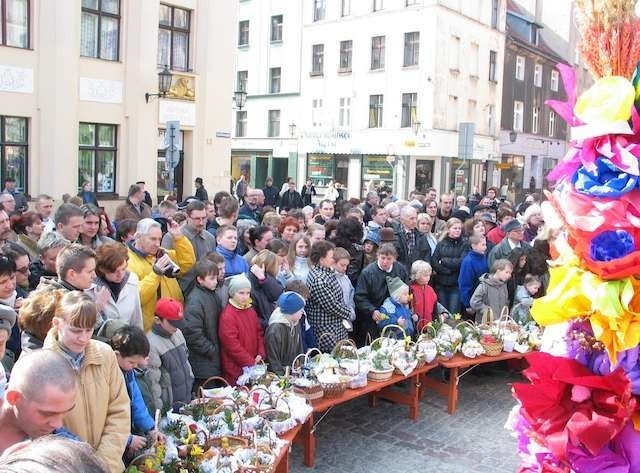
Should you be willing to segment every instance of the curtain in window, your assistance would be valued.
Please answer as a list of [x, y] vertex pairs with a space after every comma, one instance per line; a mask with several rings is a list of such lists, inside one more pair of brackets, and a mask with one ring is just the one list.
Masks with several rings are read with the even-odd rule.
[[119, 13], [119, 4], [118, 6], [119, 1], [117, 0], [102, 0], [101, 5], [101, 9], [103, 12], [110, 13], [116, 15], [120, 14]]
[[187, 69], [188, 61], [187, 57], [188, 53], [188, 34], [174, 31], [173, 34], [173, 43], [172, 58], [173, 60], [172, 67], [177, 70], [181, 70], [186, 71]]
[[101, 43], [100, 59], [117, 60], [118, 58], [118, 48], [119, 30], [118, 32], [119, 19], [103, 16], [101, 20], [100, 45]]
[[86, 12], [82, 12], [81, 21], [81, 29], [80, 52], [81, 56], [94, 57], [98, 57], [97, 45], [98, 27], [98, 16]]
[[25, 146], [5, 146], [5, 161], [3, 164], [4, 172], [3, 179], [11, 178], [15, 179], [18, 190], [23, 191], [25, 184], [26, 157], [27, 147]]
[[160, 28], [158, 36], [158, 56], [157, 60], [158, 65], [162, 67], [166, 65], [169, 66], [170, 64], [170, 55], [171, 35], [171, 31]]
[[26, 144], [27, 140], [27, 135], [26, 126], [27, 122], [25, 118], [15, 117], [5, 117], [5, 132], [4, 141], [10, 143], [21, 143]]
[[96, 165], [97, 171], [97, 192], [114, 192], [115, 188], [114, 184], [115, 178], [115, 151], [97, 151], [97, 161]]
[[84, 181], [94, 182], [95, 168], [94, 169], [95, 156], [95, 152], [91, 150], [80, 150], [79, 153], [78, 180], [78, 187], [81, 187]]
[[6, 27], [6, 45], [13, 46], [24, 48], [28, 47], [28, 0], [6, 0], [6, 12], [7, 16]]

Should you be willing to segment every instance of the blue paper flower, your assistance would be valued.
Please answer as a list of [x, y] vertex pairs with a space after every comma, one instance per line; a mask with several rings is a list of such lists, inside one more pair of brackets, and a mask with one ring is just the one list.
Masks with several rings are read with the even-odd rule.
[[613, 231], [606, 231], [601, 233], [592, 240], [590, 246], [590, 257], [596, 261], [609, 261], [623, 257], [631, 253], [635, 250], [635, 244], [633, 236], [623, 230], [617, 230]]
[[583, 165], [577, 170], [572, 179], [575, 189], [580, 193], [596, 197], [604, 197], [617, 198], [631, 191], [636, 188], [640, 188], [640, 182], [639, 177], [624, 172], [617, 168], [608, 158], [601, 157], [595, 161], [596, 167], [593, 171], [588, 171]]

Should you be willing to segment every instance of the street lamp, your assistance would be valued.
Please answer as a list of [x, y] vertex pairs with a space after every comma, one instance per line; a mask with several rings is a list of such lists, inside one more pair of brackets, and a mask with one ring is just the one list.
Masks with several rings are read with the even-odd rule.
[[297, 125], [293, 122], [292, 121], [289, 125], [289, 129], [290, 137], [293, 138], [296, 136], [296, 131]]
[[247, 92], [243, 90], [239, 90], [234, 92], [234, 95], [233, 99], [235, 103], [238, 110], [242, 110], [246, 102], [247, 94]]
[[145, 93], [145, 100], [148, 104], [151, 97], [165, 97], [169, 91], [172, 83], [172, 74], [169, 69], [167, 65], [165, 65], [163, 70], [158, 73], [158, 93]]

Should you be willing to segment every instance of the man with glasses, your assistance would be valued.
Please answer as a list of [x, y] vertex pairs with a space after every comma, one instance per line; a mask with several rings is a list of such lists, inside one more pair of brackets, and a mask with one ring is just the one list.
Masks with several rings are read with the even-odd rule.
[[[187, 222], [182, 229], [182, 233], [191, 243], [197, 261], [203, 258], [210, 252], [214, 250], [216, 246], [215, 238], [210, 233], [206, 231], [207, 219], [207, 215], [205, 203], [199, 200], [193, 200], [186, 206]], [[171, 232], [167, 232], [162, 239], [162, 247], [166, 249], [174, 249], [174, 239]]]

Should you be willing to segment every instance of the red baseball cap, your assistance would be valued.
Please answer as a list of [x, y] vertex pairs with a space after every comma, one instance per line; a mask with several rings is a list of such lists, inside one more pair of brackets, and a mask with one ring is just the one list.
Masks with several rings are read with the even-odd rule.
[[176, 327], [180, 328], [183, 324], [183, 306], [181, 302], [172, 298], [161, 298], [156, 302], [155, 315], [159, 317], [167, 320]]

